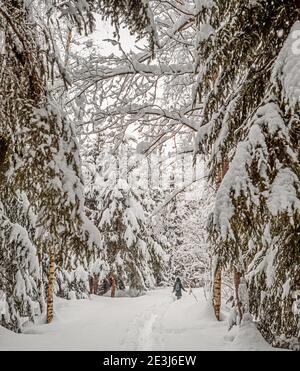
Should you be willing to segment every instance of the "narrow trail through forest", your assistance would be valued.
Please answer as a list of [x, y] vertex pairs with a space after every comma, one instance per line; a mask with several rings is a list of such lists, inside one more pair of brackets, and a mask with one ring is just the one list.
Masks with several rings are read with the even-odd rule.
[[89, 300], [79, 300], [69, 301], [56, 299], [55, 306], [55, 320], [51, 325], [37, 324], [26, 329], [25, 334], [20, 335], [12, 333], [0, 327], [0, 350], [71, 350], [144, 351], [169, 351], [232, 350], [267, 350], [271, 349], [252, 324], [243, 327], [239, 331], [235, 330], [229, 333], [227, 329], [227, 321], [217, 322], [200, 289], [195, 291], [198, 300], [198, 304], [194, 297], [185, 293], [181, 300], [175, 301], [171, 293], [171, 288], [152, 291], [143, 296], [136, 298], [115, 298], [94, 296]]

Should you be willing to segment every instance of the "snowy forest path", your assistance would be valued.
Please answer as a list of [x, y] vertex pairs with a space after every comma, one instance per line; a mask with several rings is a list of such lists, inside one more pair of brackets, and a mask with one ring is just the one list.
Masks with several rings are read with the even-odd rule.
[[236, 329], [228, 333], [227, 327], [227, 321], [216, 321], [213, 311], [204, 297], [202, 288], [195, 291], [198, 303], [192, 295], [184, 294], [181, 300], [175, 300], [171, 293], [173, 288], [164, 288], [149, 292], [145, 295], [137, 298], [119, 297], [114, 298], [106, 297], [92, 296], [90, 300], [73, 300], [69, 301], [56, 298], [55, 303], [55, 315], [53, 323], [46, 326], [43, 321], [27, 328], [24, 334], [16, 334], [9, 331], [0, 326], [0, 350], [33, 350], [112, 351], [190, 351], [213, 350], [268, 350], [272, 349], [264, 340], [253, 324], [246, 326], [238, 331]]

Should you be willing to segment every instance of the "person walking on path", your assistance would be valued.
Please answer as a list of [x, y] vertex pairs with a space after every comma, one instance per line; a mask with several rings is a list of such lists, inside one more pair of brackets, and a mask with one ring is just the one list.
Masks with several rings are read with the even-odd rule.
[[182, 283], [179, 277], [177, 277], [177, 278], [174, 285], [173, 290], [173, 294], [175, 291], [175, 294], [177, 298], [178, 301], [182, 296], [182, 290], [185, 291], [186, 291], [182, 284]]

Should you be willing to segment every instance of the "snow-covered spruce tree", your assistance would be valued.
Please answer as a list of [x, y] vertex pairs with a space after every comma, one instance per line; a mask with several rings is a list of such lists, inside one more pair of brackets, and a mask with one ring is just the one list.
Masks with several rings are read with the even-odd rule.
[[[149, 188], [149, 180], [147, 175], [148, 165], [145, 157], [136, 152], [136, 139], [129, 135], [124, 136], [123, 143], [117, 150], [113, 150], [114, 145], [105, 142], [103, 136], [99, 134], [96, 138], [87, 138], [84, 144], [83, 157], [86, 197], [86, 208], [89, 216], [99, 228], [103, 236], [102, 245], [108, 256], [108, 267], [105, 261], [101, 260], [95, 255], [89, 266], [91, 286], [96, 285], [101, 279], [109, 277], [109, 273], [116, 273], [118, 287], [122, 288], [126, 285], [130, 285], [130, 279], [121, 277], [128, 276], [133, 269], [128, 264], [118, 270], [123, 269], [125, 273], [119, 276], [114, 262], [117, 258], [118, 250], [109, 247], [113, 242], [109, 242], [111, 238], [118, 244], [123, 255], [126, 253], [125, 248], [132, 253], [134, 264], [138, 264], [138, 270], [142, 271], [139, 260], [144, 260], [143, 254], [149, 258], [145, 264], [149, 265], [150, 273], [144, 268], [145, 274], [142, 278], [147, 288], [160, 284], [165, 281], [165, 262], [164, 243], [157, 233], [156, 226], [150, 216], [155, 207], [155, 202], [152, 197], [152, 188]], [[128, 249], [126, 245], [125, 229], [130, 234], [130, 228], [133, 232], [137, 230], [137, 241], [130, 241]], [[107, 212], [112, 219], [104, 223], [103, 217]], [[134, 255], [140, 245], [141, 257]], [[125, 192], [120, 192], [118, 186], [125, 185]], [[142, 239], [145, 243], [146, 249], [141, 248], [143, 244]], [[136, 216], [133, 207], [136, 203]], [[112, 199], [117, 196], [116, 202]], [[147, 278], [152, 275], [151, 280]], [[103, 221], [104, 225], [100, 225]]]
[[[102, 194], [105, 187], [105, 176], [107, 169], [113, 169], [113, 177], [115, 174], [113, 167], [115, 163], [115, 157], [110, 154], [105, 143], [106, 138], [98, 134], [96, 138], [88, 136], [82, 145], [83, 169], [85, 188], [85, 206], [87, 214], [92, 221], [97, 225], [100, 219], [103, 208], [103, 203]], [[90, 286], [90, 294], [97, 294], [97, 289], [99, 282], [108, 276], [109, 272], [109, 268], [107, 260], [107, 256], [98, 251], [94, 251], [95, 252], [89, 256], [87, 267], [89, 284]], [[102, 238], [100, 242], [101, 243], [104, 249], [105, 249]]]
[[98, 225], [103, 237], [103, 244], [106, 248], [107, 258], [111, 273], [115, 274], [118, 282], [124, 284], [121, 286], [129, 286], [132, 295], [137, 295], [149, 288], [155, 287], [163, 269], [165, 256], [163, 251], [152, 233], [147, 214], [141, 195], [136, 187], [131, 187], [125, 179], [113, 179], [111, 178], [106, 181], [105, 188], [102, 194], [102, 209]]
[[71, 300], [76, 299], [87, 299], [90, 293], [89, 282], [89, 276], [88, 271], [83, 265], [77, 264], [77, 266], [72, 269], [68, 270], [57, 267], [56, 276], [56, 282], [57, 286], [55, 291], [57, 296], [67, 299]]
[[41, 295], [41, 279], [38, 259], [37, 258], [36, 248], [33, 243], [33, 233], [34, 219], [28, 207], [26, 196], [13, 194], [9, 190], [5, 181], [5, 174], [8, 168], [8, 164], [6, 160], [6, 154], [7, 148], [6, 143], [2, 137], [0, 137], [0, 192], [1, 196], [0, 205], [0, 291], [1, 298], [0, 311], [0, 325], [4, 326], [14, 331], [18, 332], [22, 331], [23, 324], [27, 319], [32, 320], [37, 313], [42, 309], [43, 299]]
[[[140, 199], [146, 216], [146, 223], [149, 237], [147, 238], [151, 257], [151, 268], [155, 281], [155, 286], [165, 285], [167, 283], [168, 269], [169, 253], [168, 255], [169, 247], [166, 236], [162, 232], [161, 226], [157, 225], [161, 223], [162, 219], [153, 218], [153, 213], [158, 204], [157, 203], [157, 199], [159, 191], [158, 189], [150, 188], [144, 184], [140, 184], [134, 189]], [[137, 181], [142, 182], [142, 178]]]
[[[215, 179], [218, 172], [225, 162], [229, 161], [229, 168], [220, 185], [217, 195], [215, 208], [210, 225], [210, 236], [214, 253], [218, 258], [219, 267], [233, 267], [247, 279], [250, 300], [245, 300], [243, 311], [249, 311], [259, 320], [262, 332], [270, 343], [281, 346], [290, 346], [299, 341], [299, 315], [293, 313], [293, 292], [299, 288], [299, 130], [299, 95], [297, 91], [297, 78], [293, 27], [299, 16], [298, 2], [294, 1], [278, 1], [249, 2], [235, 1], [214, 1], [205, 6], [199, 1], [199, 61], [207, 61], [204, 65], [199, 64], [199, 76], [198, 97], [204, 104], [203, 118], [198, 137], [200, 151], [210, 155], [211, 178]], [[284, 44], [289, 34], [289, 40]]]
[[[0, 288], [1, 296], [3, 296], [1, 313], [4, 313], [0, 319], [0, 325], [17, 332], [21, 332], [25, 322], [29, 320], [33, 320], [36, 315], [40, 314], [43, 309], [43, 294], [40, 270], [36, 247], [27, 231], [30, 229], [30, 224], [23, 213], [24, 206], [18, 198], [5, 198], [5, 205], [0, 201], [0, 222], [1, 226], [0, 233]], [[0, 187], [0, 191], [3, 196], [4, 190]]]
[[[65, 67], [61, 62], [55, 43], [55, 29], [57, 22], [52, 22], [56, 16], [63, 14], [81, 30], [91, 28], [95, 25], [91, 10], [100, 10], [104, 16], [112, 16], [116, 25], [127, 11], [126, 23], [134, 30], [142, 34], [151, 22], [146, 2], [133, 1], [114, 1], [115, 9], [110, 8], [111, 2], [71, 0], [62, 3], [55, 1], [48, 2], [40, 1], [9, 0], [1, 3], [0, 12], [0, 67], [1, 73], [0, 94], [1, 102], [0, 107], [1, 169], [4, 162], [8, 164], [8, 172], [3, 173], [1, 181], [13, 190], [24, 191], [38, 218], [40, 240], [46, 238], [44, 245], [50, 257], [50, 270], [48, 284], [48, 323], [53, 319], [53, 293], [55, 269], [55, 261], [60, 260], [64, 265], [72, 254], [81, 257], [83, 253], [83, 246], [96, 244], [99, 239], [98, 231], [89, 222], [85, 214], [78, 151], [78, 146], [73, 128], [64, 113], [56, 103], [51, 93], [51, 83], [58, 72], [66, 86], [70, 83]], [[48, 23], [43, 21], [47, 16], [50, 21]]]
[[[298, 21], [293, 27], [286, 42], [277, 59], [273, 68], [271, 81], [272, 85], [263, 105], [258, 109], [252, 119], [248, 145], [253, 158], [252, 162], [261, 170], [258, 183], [265, 195], [260, 200], [263, 209], [262, 216], [264, 223], [259, 223], [261, 227], [261, 236], [252, 237], [251, 245], [254, 249], [255, 256], [251, 263], [249, 270], [250, 294], [250, 308], [261, 320], [261, 329], [263, 333], [274, 345], [295, 347], [299, 346], [300, 334], [300, 315], [293, 312], [294, 295], [300, 288], [300, 258], [299, 249], [300, 239], [299, 235], [300, 221], [300, 120], [299, 110], [300, 102], [298, 87], [300, 79], [299, 68], [299, 51], [295, 50], [295, 34], [299, 35], [300, 25]], [[269, 166], [259, 165], [262, 161]], [[260, 244], [259, 248], [255, 248], [256, 243]], [[257, 300], [260, 293], [261, 299]]]

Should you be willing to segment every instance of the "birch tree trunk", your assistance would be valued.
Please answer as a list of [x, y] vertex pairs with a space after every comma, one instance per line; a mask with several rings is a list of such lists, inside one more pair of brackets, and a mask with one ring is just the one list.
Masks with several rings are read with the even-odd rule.
[[[216, 263], [216, 267], [214, 272], [213, 287], [213, 305], [216, 317], [218, 321], [220, 320], [221, 300], [222, 278], [222, 272], [218, 260]], [[229, 165], [228, 161], [223, 161], [219, 168], [216, 181], [217, 189], [218, 190], [219, 189], [223, 179], [225, 177], [226, 173], [228, 170]]]
[[221, 297], [222, 273], [221, 269], [217, 266], [216, 271], [215, 269], [213, 288], [213, 305], [215, 313], [215, 315], [218, 321], [220, 321], [221, 307]]
[[52, 322], [53, 318], [54, 309], [53, 308], [54, 287], [55, 283], [55, 255], [51, 253], [50, 258], [50, 263], [48, 279], [48, 283], [47, 302], [47, 322], [48, 324]]

